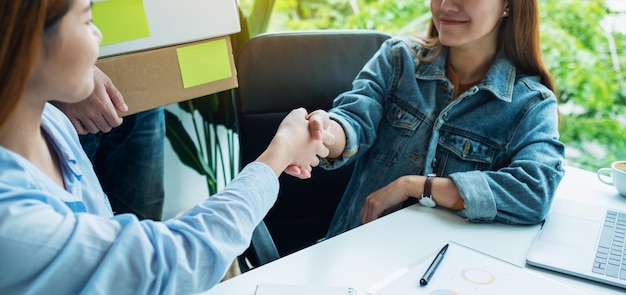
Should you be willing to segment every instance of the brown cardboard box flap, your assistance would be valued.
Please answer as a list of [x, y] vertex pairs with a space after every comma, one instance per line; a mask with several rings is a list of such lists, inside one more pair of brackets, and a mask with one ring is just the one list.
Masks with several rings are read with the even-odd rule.
[[[227, 36], [139, 52], [99, 59], [96, 64], [103, 72], [107, 74], [114, 84], [122, 94], [129, 109], [128, 112], [119, 113], [123, 116], [158, 107], [207, 95], [238, 87], [231, 42]], [[200, 44], [221, 39], [226, 41], [231, 76], [226, 78], [186, 88], [184, 86], [177, 50], [182, 47]]]

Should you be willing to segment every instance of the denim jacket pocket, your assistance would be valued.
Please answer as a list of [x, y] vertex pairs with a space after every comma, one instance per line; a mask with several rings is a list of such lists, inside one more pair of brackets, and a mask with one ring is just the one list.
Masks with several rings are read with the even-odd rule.
[[443, 163], [444, 167], [437, 167], [437, 171], [452, 171], [457, 172], [461, 171], [482, 170], [487, 170], [491, 166], [498, 151], [498, 149], [482, 141], [458, 134], [448, 133], [443, 133], [439, 139], [439, 146], [437, 158], [439, 163]]
[[414, 133], [422, 121], [417, 115], [398, 104], [394, 103], [390, 103], [386, 108], [384, 118], [379, 127], [377, 132], [378, 136], [377, 143], [373, 148], [372, 152], [375, 159], [389, 163], [393, 162], [400, 156], [406, 153], [404, 151], [410, 144]]
[[406, 129], [411, 130], [415, 130], [420, 122], [419, 118], [412, 111], [408, 110], [397, 103], [391, 102], [387, 107], [385, 113], [386, 120], [390, 123], [393, 127]]

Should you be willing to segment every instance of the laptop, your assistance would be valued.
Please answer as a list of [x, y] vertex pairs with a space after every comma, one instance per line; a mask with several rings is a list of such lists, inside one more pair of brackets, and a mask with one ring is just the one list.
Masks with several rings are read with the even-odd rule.
[[619, 287], [626, 288], [626, 252], [625, 248], [626, 232], [626, 210], [617, 210], [564, 199], [556, 198], [550, 212], [532, 245], [526, 259], [527, 264]]

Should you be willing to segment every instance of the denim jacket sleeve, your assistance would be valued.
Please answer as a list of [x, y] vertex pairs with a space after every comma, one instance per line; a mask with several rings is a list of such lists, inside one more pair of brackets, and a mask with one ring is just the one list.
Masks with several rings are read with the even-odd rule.
[[346, 135], [346, 146], [341, 158], [333, 161], [322, 161], [321, 165], [327, 169], [335, 169], [353, 161], [357, 156], [371, 147], [377, 138], [376, 130], [383, 116], [383, 100], [389, 93], [389, 86], [393, 84], [395, 70], [392, 64], [391, 52], [395, 41], [391, 39], [385, 41], [380, 48], [366, 64], [353, 82], [353, 89], [343, 93], [334, 100], [333, 107], [329, 112], [330, 118], [338, 122], [343, 128]]
[[[513, 224], [535, 224], [541, 222], [547, 214], [551, 205], [556, 189], [564, 174], [564, 145], [558, 141], [558, 122], [556, 97], [544, 87], [543, 91], [539, 92], [535, 91], [526, 92], [525, 95], [534, 95], [536, 99], [532, 99], [525, 106], [521, 113], [518, 127], [512, 131], [512, 135], [505, 152], [505, 158], [511, 163], [496, 170], [455, 172], [449, 175], [456, 185], [465, 202], [465, 208], [456, 213], [474, 222], [495, 221]], [[534, 87], [540, 84], [526, 81], [519, 86], [526, 87]]]

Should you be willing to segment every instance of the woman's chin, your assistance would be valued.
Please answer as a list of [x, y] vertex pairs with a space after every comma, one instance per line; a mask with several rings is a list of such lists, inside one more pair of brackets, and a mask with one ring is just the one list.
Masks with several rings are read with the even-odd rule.
[[86, 99], [92, 95], [94, 91], [95, 87], [95, 84], [93, 78], [91, 78], [90, 81], [86, 82], [85, 84], [73, 97], [74, 102], [79, 102]]

